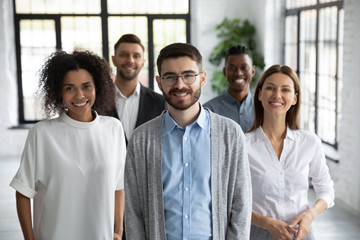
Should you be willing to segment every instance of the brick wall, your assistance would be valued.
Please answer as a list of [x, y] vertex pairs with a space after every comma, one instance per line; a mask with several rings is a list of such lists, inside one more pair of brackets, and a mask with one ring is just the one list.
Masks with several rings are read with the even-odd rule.
[[359, 13], [360, 7], [360, 1], [356, 0], [345, 0], [344, 5], [344, 39], [343, 62], [343, 80], [341, 92], [341, 110], [339, 141], [339, 146], [340, 162], [337, 164], [331, 164], [331, 172], [335, 180], [336, 198], [346, 204], [352, 209], [360, 213], [360, 178], [359, 176], [360, 164], [360, 95], [358, 92], [360, 89], [360, 33], [359, 29], [360, 23], [360, 17]]

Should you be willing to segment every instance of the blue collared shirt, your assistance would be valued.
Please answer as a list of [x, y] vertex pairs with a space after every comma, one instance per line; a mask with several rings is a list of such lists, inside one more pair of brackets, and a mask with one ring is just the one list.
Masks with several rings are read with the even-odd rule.
[[209, 112], [202, 107], [199, 116], [196, 121], [184, 129], [177, 124], [171, 117], [167, 111], [163, 116], [162, 123], [162, 176], [164, 200], [165, 220], [166, 235], [168, 240], [187, 239], [185, 240], [195, 239], [208, 240], [212, 239], [211, 189], [210, 179], [211, 175], [210, 124]]
[[214, 98], [204, 104], [204, 106], [209, 108], [212, 111], [216, 113], [229, 118], [237, 122], [241, 127], [244, 133], [245, 133], [250, 129], [252, 125], [254, 120], [254, 116], [253, 97], [250, 90], [246, 97], [241, 104], [226, 91], [221, 95]]

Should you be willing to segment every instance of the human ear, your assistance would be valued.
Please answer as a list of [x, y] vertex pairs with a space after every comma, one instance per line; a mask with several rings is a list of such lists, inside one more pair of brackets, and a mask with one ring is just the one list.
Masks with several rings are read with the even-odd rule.
[[160, 76], [156, 76], [156, 81], [158, 86], [161, 91], [163, 91], [161, 83], [161, 79]]

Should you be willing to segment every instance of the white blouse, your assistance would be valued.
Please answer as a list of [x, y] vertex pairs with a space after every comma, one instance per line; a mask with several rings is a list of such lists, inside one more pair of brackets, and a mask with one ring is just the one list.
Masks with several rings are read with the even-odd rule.
[[316, 199], [322, 199], [326, 201], [328, 207], [334, 206], [334, 185], [329, 172], [320, 139], [313, 133], [302, 130], [292, 130], [288, 128], [281, 155], [279, 160], [269, 140], [260, 126], [254, 131], [246, 134], [247, 151], [248, 151], [251, 174], [253, 194], [253, 211], [262, 215], [283, 221], [289, 224], [298, 215], [305, 210], [309, 208], [308, 203], [309, 178], [311, 178], [314, 189], [316, 193]]

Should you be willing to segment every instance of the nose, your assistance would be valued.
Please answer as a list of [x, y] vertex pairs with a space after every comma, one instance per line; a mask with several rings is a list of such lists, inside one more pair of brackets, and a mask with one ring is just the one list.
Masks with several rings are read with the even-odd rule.
[[185, 83], [183, 81], [182, 76], [177, 76], [177, 79], [174, 86], [175, 86], [180, 89], [181, 89], [184, 84], [185, 86]]
[[134, 56], [130, 55], [129, 55], [127, 59], [128, 62], [130, 63], [134, 63], [135, 59], [134, 61]]
[[76, 99], [80, 99], [83, 98], [84, 95], [82, 89], [78, 88], [80, 89], [77, 89], [75, 93], [75, 97]]
[[275, 89], [274, 91], [274, 95], [276, 98], [280, 98], [281, 96], [281, 89]]
[[235, 72], [237, 76], [238, 75], [239, 76], [243, 74], [243, 71], [241, 70], [242, 69], [237, 67]]

